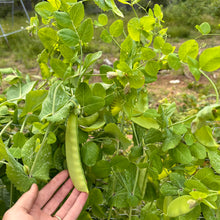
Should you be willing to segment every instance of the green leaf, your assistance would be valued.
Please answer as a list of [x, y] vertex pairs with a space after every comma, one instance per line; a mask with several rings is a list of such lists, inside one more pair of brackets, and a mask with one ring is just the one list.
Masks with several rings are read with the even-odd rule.
[[39, 63], [40, 68], [42, 77], [45, 79], [50, 77], [51, 75], [50, 70], [47, 64], [45, 63]]
[[192, 155], [198, 159], [205, 159], [206, 155], [206, 149], [202, 144], [198, 143], [194, 143], [194, 144], [190, 146], [190, 150]]
[[152, 128], [157, 129], [159, 128], [159, 124], [157, 123], [156, 119], [155, 119], [151, 117], [147, 117], [143, 115], [139, 116], [133, 116], [132, 115], [131, 120], [142, 127], [149, 129]]
[[160, 189], [160, 192], [165, 196], [174, 196], [178, 195], [179, 191], [179, 188], [176, 186], [175, 186], [168, 182], [166, 182], [163, 184], [162, 185]]
[[[60, 52], [64, 59], [64, 61], [71, 62], [72, 59], [76, 58], [77, 54], [77, 51], [74, 51], [74, 48], [69, 47], [63, 44], [59, 44], [58, 49], [59, 47]], [[68, 71], [68, 68], [67, 69]]]
[[80, 25], [84, 18], [84, 13], [85, 15], [84, 8], [84, 4], [83, 6], [82, 2], [76, 2], [78, 3], [74, 3], [72, 7], [71, 7], [69, 12], [71, 20], [72, 20], [74, 26], [77, 27]]
[[201, 192], [197, 191], [193, 191], [189, 193], [195, 200], [200, 200], [204, 199], [208, 197], [208, 193]]
[[179, 57], [181, 61], [186, 62], [188, 61], [188, 57], [190, 57], [194, 59], [197, 57], [199, 51], [199, 47], [197, 42], [194, 40], [189, 40], [185, 42], [180, 46], [178, 53]]
[[17, 160], [16, 161], [7, 149], [6, 149], [8, 156], [8, 163], [6, 167], [6, 172], [7, 176], [9, 179], [19, 191], [25, 192], [25, 191], [29, 190], [29, 189], [33, 183], [36, 183], [36, 179], [32, 177], [30, 177], [24, 172], [23, 167]]
[[170, 176], [170, 181], [171, 181], [173, 185], [177, 186], [179, 188], [183, 188], [184, 186], [185, 179], [185, 175], [177, 172], [172, 172], [171, 174], [170, 172], [169, 178]]
[[164, 37], [163, 39], [161, 36], [158, 36], [154, 38], [154, 40], [153, 45], [155, 49], [160, 49], [161, 51], [165, 43]]
[[17, 147], [11, 147], [10, 146], [9, 151], [14, 158], [19, 159], [21, 158], [21, 149]]
[[78, 32], [80, 39], [83, 43], [87, 43], [91, 41], [93, 36], [94, 31], [93, 27], [93, 23], [91, 18], [87, 18], [89, 19], [84, 20], [80, 25], [78, 29]]
[[26, 138], [23, 133], [17, 132], [17, 133], [13, 135], [13, 140], [14, 144], [13, 142], [13, 147], [15, 147], [22, 148], [26, 141]]
[[181, 140], [181, 136], [174, 133], [169, 130], [167, 130], [167, 135], [165, 141], [163, 142], [162, 149], [165, 153], [167, 150], [175, 148], [179, 143]]
[[49, 17], [52, 16], [52, 13], [57, 10], [48, 2], [44, 1], [45, 2], [39, 2], [37, 5], [36, 3], [35, 10], [41, 17], [45, 19], [49, 19]]
[[156, 52], [154, 51], [150, 48], [141, 48], [141, 59], [146, 60], [150, 60], [154, 58], [156, 56]]
[[128, 75], [128, 80], [130, 88], [134, 88], [136, 89], [140, 88], [144, 85], [145, 79], [144, 74], [141, 72], [143, 71], [141, 71], [137, 69], [138, 70], [134, 70], [129, 74]]
[[201, 69], [208, 72], [212, 72], [220, 68], [220, 46], [216, 46], [218, 47], [214, 47], [206, 49], [203, 51], [199, 58], [199, 65]]
[[206, 220], [212, 220], [216, 219], [215, 210], [214, 210], [206, 205], [201, 204], [202, 210], [203, 215]]
[[[65, 112], [65, 115], [59, 114], [61, 116], [60, 120], [62, 120], [66, 117], [67, 117], [68, 112], [64, 111], [64, 110], [69, 109], [69, 108], [72, 104], [70, 103], [69, 105], [68, 103], [70, 99], [68, 95], [65, 92], [60, 84], [60, 82], [56, 82], [58, 83], [54, 83], [50, 88], [47, 96], [43, 102], [42, 107], [41, 113], [40, 113], [39, 117], [41, 120], [46, 119], [47, 119], [52, 116], [53, 116], [60, 111], [62, 111], [63, 114]], [[59, 120], [59, 118], [57, 119]]]
[[208, 126], [204, 126], [202, 127], [195, 132], [195, 136], [198, 141], [198, 142], [207, 147], [218, 147], [218, 145], [212, 135], [212, 131], [210, 127]]
[[83, 111], [88, 115], [90, 115], [100, 110], [105, 104], [105, 102], [103, 98], [101, 97], [95, 96], [91, 96], [91, 97], [86, 99], [83, 107]]
[[130, 142], [127, 138], [125, 138], [123, 134], [120, 130], [117, 125], [113, 123], [110, 123], [106, 125], [104, 129], [105, 133], [109, 134], [119, 140], [123, 146], [124, 150], [125, 149], [129, 146], [130, 146], [131, 143]]
[[106, 4], [105, 0], [94, 0], [95, 3], [98, 7], [104, 11], [107, 11], [111, 9], [111, 7], [107, 4]]
[[206, 167], [205, 168], [199, 169], [194, 176], [196, 178], [201, 181], [204, 185], [210, 189], [217, 190], [219, 190], [220, 186], [220, 177], [217, 175], [215, 175], [213, 169]]
[[6, 150], [5, 145], [2, 140], [0, 136], [0, 161], [3, 160], [7, 160], [8, 162], [8, 155]]
[[195, 26], [196, 28], [202, 35], [206, 35], [210, 33], [211, 31], [211, 27], [208, 22], [204, 22], [200, 25], [197, 25]]
[[46, 97], [48, 93], [48, 91], [46, 90], [33, 90], [35, 91], [30, 91], [26, 96], [26, 98], [25, 105], [21, 114], [20, 117], [23, 117], [27, 115], [27, 114], [31, 114], [38, 110], [40, 110], [43, 102]]
[[164, 43], [163, 47], [162, 48], [162, 53], [165, 55], [167, 55], [171, 53], [172, 51], [173, 53], [173, 46], [169, 43]]
[[57, 11], [59, 9], [61, 5], [61, 1], [59, 0], [48, 0], [48, 1]]
[[99, 205], [103, 203], [103, 195], [101, 190], [97, 188], [94, 188], [90, 191], [88, 200], [90, 205], [95, 205], [93, 204]]
[[67, 28], [64, 28], [57, 32], [57, 34], [64, 45], [65, 45], [69, 47], [73, 47], [78, 45], [79, 43], [79, 38], [75, 31], [72, 30]]
[[61, 60], [56, 58], [52, 58], [51, 60], [50, 58], [50, 65], [52, 68], [54, 72], [57, 77], [63, 78], [65, 73], [67, 69], [67, 65]]
[[25, 144], [22, 149], [22, 159], [24, 164], [28, 166], [30, 171], [29, 175], [39, 180], [45, 181], [49, 180], [49, 171], [51, 167], [52, 163], [52, 151], [50, 145], [44, 145], [41, 150], [36, 152], [36, 148], [40, 139], [43, 136], [39, 135], [34, 135], [33, 137], [28, 140]]
[[106, 14], [100, 14], [98, 17], [98, 22], [102, 25], [104, 26], [108, 24], [108, 18]]
[[128, 30], [128, 32], [131, 38], [135, 41], [140, 41], [141, 26], [140, 22], [138, 18], [133, 18], [131, 19], [130, 19], [127, 26]]
[[99, 51], [95, 53], [88, 54], [85, 59], [84, 62], [83, 68], [86, 69], [88, 68], [99, 59], [102, 55], [102, 51]]
[[115, 14], [121, 17], [124, 17], [123, 13], [121, 12], [115, 3], [114, 0], [105, 0], [105, 2], [112, 10]]
[[193, 134], [188, 132], [188, 133], [185, 134], [184, 138], [186, 145], [190, 146], [195, 142], [195, 138], [194, 138]]
[[201, 208], [198, 204], [193, 210], [186, 214], [181, 216], [179, 216], [179, 220], [192, 220], [199, 219], [201, 215]]
[[23, 164], [27, 165], [30, 169], [32, 165], [35, 157], [35, 149], [37, 141], [42, 139], [42, 135], [36, 134], [38, 135], [35, 135], [28, 139], [24, 145], [22, 149], [21, 155], [22, 153], [22, 158]]
[[106, 91], [102, 84], [100, 83], [95, 83], [92, 88], [93, 97], [94, 96], [98, 96], [104, 98], [106, 97]]
[[53, 49], [58, 40], [57, 32], [53, 29], [49, 27], [45, 27], [41, 28], [38, 32], [38, 35], [41, 41], [46, 49], [51, 50]]
[[141, 17], [140, 22], [141, 26], [142, 26], [144, 31], [149, 32], [153, 30], [155, 22], [156, 21], [154, 17], [152, 16], [145, 16]]
[[170, 217], [177, 217], [181, 215], [183, 215], [189, 212], [193, 209], [194, 209], [197, 202], [193, 198], [193, 197], [188, 195], [184, 195], [177, 198], [172, 201], [171, 202], [168, 207], [167, 214]]
[[162, 142], [164, 138], [162, 136], [162, 132], [159, 130], [154, 128], [150, 128], [147, 132], [145, 136], [144, 135], [144, 140], [145, 144], [155, 143]]
[[109, 176], [111, 169], [109, 162], [104, 160], [101, 160], [99, 161], [95, 164], [96, 165], [92, 167], [92, 171], [97, 178], [107, 178]]
[[56, 11], [55, 13], [54, 11], [54, 16], [56, 21], [59, 27], [60, 26], [64, 28], [70, 28], [72, 25], [71, 19], [68, 13], [64, 12]]
[[85, 113], [88, 115], [90, 115], [96, 112], [102, 108], [105, 104], [105, 102], [104, 98], [97, 96], [92, 96], [92, 92], [88, 85], [85, 83], [81, 83], [78, 87], [75, 94], [78, 101], [83, 108], [84, 113]]
[[179, 58], [178, 58], [177, 54], [173, 53], [172, 53], [168, 55], [168, 65], [175, 70], [177, 70], [181, 67], [181, 63]]
[[186, 188], [185, 187], [185, 191], [187, 187], [187, 190], [192, 191], [208, 192], [208, 190], [206, 186], [199, 180], [193, 177], [190, 179], [186, 180], [184, 184]]
[[112, 37], [109, 32], [105, 29], [101, 32], [100, 38], [106, 43], [111, 43], [112, 41]]
[[123, 170], [127, 168], [128, 167], [130, 162], [129, 161], [126, 157], [119, 155], [117, 155], [113, 157], [111, 161], [111, 166], [115, 168], [115, 169], [119, 169]]
[[109, 30], [111, 35], [114, 37], [119, 37], [123, 32], [123, 21], [119, 19], [119, 20], [114, 21], [110, 26]]
[[215, 170], [217, 173], [220, 173], [220, 153], [218, 149], [214, 150], [208, 149], [208, 154], [210, 161], [211, 165]]
[[170, 154], [175, 161], [179, 163], [186, 164], [187, 164], [191, 163], [193, 159], [191, 153], [189, 149], [185, 144], [181, 143], [178, 146], [170, 151]]
[[62, 148], [60, 147], [58, 147], [54, 153], [53, 160], [53, 164], [54, 168], [60, 171], [64, 170], [63, 169], [63, 165], [65, 158], [65, 157], [62, 152]]
[[188, 61], [187, 61], [190, 71], [197, 81], [200, 79], [201, 73], [199, 69], [199, 62], [197, 60], [190, 57], [188, 57]]
[[163, 13], [160, 6], [157, 4], [155, 4], [153, 10], [154, 10], [154, 14], [156, 18], [158, 18], [161, 22], [163, 18]]
[[52, 144], [56, 142], [57, 140], [56, 136], [54, 132], [50, 131], [48, 134], [47, 139], [47, 144]]
[[84, 106], [87, 101], [87, 99], [88, 99], [92, 96], [92, 92], [88, 84], [84, 82], [80, 84], [79, 85], [76, 90], [75, 94], [76, 98], [78, 101], [80, 105]]
[[7, 91], [6, 95], [7, 97], [7, 101], [10, 102], [10, 100], [19, 101], [23, 99], [25, 99], [26, 94], [28, 94], [34, 87], [36, 83], [34, 80], [33, 82], [29, 82], [24, 84], [19, 83], [19, 84], [11, 86]]
[[83, 163], [90, 167], [94, 166], [96, 163], [98, 159], [99, 155], [100, 149], [96, 143], [92, 142], [88, 142], [84, 144], [81, 149], [81, 154]]
[[159, 62], [158, 61], [150, 60], [152, 61], [148, 61], [145, 67], [145, 71], [151, 76], [157, 76], [157, 74], [161, 67]]
[[120, 61], [128, 61], [136, 52], [136, 45], [135, 43], [130, 36], [127, 36], [125, 40], [122, 42], [121, 46], [120, 57]]
[[205, 107], [197, 113], [196, 118], [192, 121], [191, 125], [192, 133], [195, 133], [195, 131], [203, 126], [209, 121], [219, 120], [220, 116], [220, 114], [218, 113], [220, 109], [220, 105], [218, 104], [213, 104]]

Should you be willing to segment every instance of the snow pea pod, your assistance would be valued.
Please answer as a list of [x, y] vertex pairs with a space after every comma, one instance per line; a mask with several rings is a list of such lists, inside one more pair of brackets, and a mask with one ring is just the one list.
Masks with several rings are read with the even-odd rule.
[[99, 113], [97, 112], [91, 115], [86, 117], [78, 118], [78, 124], [81, 126], [89, 127], [90, 126], [96, 122], [99, 117]]
[[80, 151], [78, 141], [78, 122], [77, 124], [78, 117], [73, 113], [71, 113], [68, 119], [66, 129], [65, 145], [66, 147], [66, 155], [67, 165], [70, 176], [71, 179], [76, 189], [83, 192], [89, 192], [88, 189], [86, 180], [82, 166], [80, 155]]

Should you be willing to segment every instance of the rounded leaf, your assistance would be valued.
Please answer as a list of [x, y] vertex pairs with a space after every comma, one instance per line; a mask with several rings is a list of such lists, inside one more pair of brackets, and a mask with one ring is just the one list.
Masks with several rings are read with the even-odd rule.
[[88, 142], [84, 144], [81, 149], [82, 160], [87, 166], [91, 166], [90, 167], [95, 165], [98, 159], [100, 150], [96, 143], [92, 142]]
[[181, 215], [183, 215], [189, 212], [194, 208], [196, 204], [196, 200], [194, 200], [192, 196], [186, 195], [185, 195], [177, 198], [170, 202], [169, 207], [168, 205], [167, 215], [170, 217], [177, 217]]
[[114, 37], [119, 37], [123, 32], [123, 21], [121, 20], [116, 20], [116, 21], [112, 23], [109, 30], [111, 35]]
[[197, 56], [199, 51], [199, 47], [197, 41], [193, 40], [189, 40], [185, 42], [180, 46], [178, 53], [180, 60], [184, 61], [182, 62], [187, 62], [189, 56], [190, 57], [195, 59]]

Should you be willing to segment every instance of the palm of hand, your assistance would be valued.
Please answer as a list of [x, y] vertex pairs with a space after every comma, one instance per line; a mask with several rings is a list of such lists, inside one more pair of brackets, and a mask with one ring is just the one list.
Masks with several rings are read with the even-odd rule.
[[[32, 185], [33, 188], [21, 197], [11, 210], [10, 210], [6, 216], [3, 220], [7, 220], [14, 219], [15, 215], [18, 219], [27, 220], [50, 220], [59, 219], [59, 217], [64, 220], [72, 220], [77, 219], [87, 199], [88, 195], [87, 193], [80, 192], [74, 187], [70, 178], [68, 178], [68, 173], [66, 170], [61, 172], [56, 176], [38, 193], [37, 185]], [[65, 201], [63, 205], [59, 208], [60, 205], [70, 192], [73, 188], [73, 190], [70, 195]], [[55, 212], [55, 216], [59, 216], [58, 218], [52, 216]], [[11, 215], [12, 218], [10, 218], [10, 213]], [[12, 215], [14, 211], [14, 216]]]

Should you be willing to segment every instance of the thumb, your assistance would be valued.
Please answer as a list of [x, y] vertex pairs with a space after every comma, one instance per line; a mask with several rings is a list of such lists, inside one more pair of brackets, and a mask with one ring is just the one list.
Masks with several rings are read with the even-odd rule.
[[36, 184], [32, 184], [31, 188], [25, 193], [21, 196], [19, 200], [15, 203], [14, 207], [18, 208], [19, 207], [24, 209], [28, 212], [30, 211], [33, 206], [35, 201], [36, 201], [38, 194], [38, 186]]

